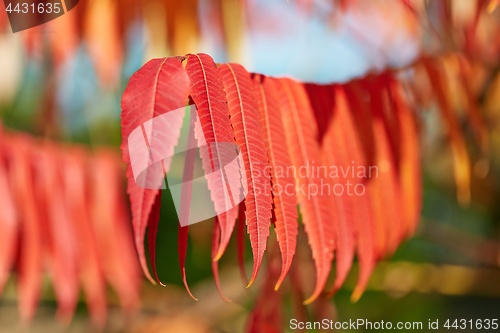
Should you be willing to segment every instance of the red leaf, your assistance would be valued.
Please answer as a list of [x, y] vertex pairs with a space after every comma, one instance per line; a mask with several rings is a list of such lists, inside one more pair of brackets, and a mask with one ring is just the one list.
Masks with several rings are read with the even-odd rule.
[[395, 168], [398, 172], [399, 168], [400, 153], [401, 149], [400, 146], [401, 136], [397, 115], [394, 111], [393, 106], [391, 103], [388, 87], [391, 77], [386, 73], [375, 76], [371, 76], [363, 80], [363, 85], [368, 91], [370, 98], [370, 109], [372, 114], [376, 117], [380, 117], [384, 124], [384, 128], [390, 145], [391, 153], [394, 157], [393, 162]]
[[252, 311], [248, 317], [246, 332], [251, 333], [277, 333], [283, 331], [283, 320], [284, 314], [283, 307], [283, 291], [279, 290], [277, 291], [273, 290], [274, 282], [279, 272], [279, 263], [276, 255], [270, 255], [269, 266], [268, 264], [263, 286], [262, 286], [255, 304]]
[[[190, 54], [187, 59], [186, 70], [191, 80], [191, 96], [196, 106], [207, 149], [200, 149], [201, 158], [205, 175], [212, 174], [207, 179], [212, 201], [219, 216], [221, 231], [221, 243], [216, 259], [220, 258], [226, 247], [234, 227], [236, 211], [234, 202], [228, 205], [228, 199], [225, 192], [230, 192], [227, 181], [223, 180], [221, 172], [211, 172], [219, 169], [217, 165], [224, 165], [223, 160], [233, 160], [227, 157], [226, 151], [215, 144], [235, 143], [233, 132], [229, 118], [229, 111], [226, 101], [227, 101], [222, 82], [216, 66], [212, 58], [205, 54]], [[235, 170], [227, 170], [230, 176], [235, 176]], [[213, 146], [217, 147], [214, 152]]]
[[237, 243], [237, 259], [241, 277], [243, 282], [248, 286], [248, 281], [245, 266], [245, 222], [244, 218], [245, 206], [243, 201], [239, 206], [238, 215]]
[[[145, 130], [143, 124], [147, 121], [173, 110], [183, 107], [187, 103], [189, 91], [189, 79], [179, 60], [175, 58], [152, 59], [132, 76], [122, 98], [122, 152], [124, 161], [130, 163], [130, 158], [128, 148], [128, 139], [133, 130], [140, 126]], [[159, 190], [142, 188], [137, 185], [133, 177], [132, 170], [129, 163], [127, 170], [128, 188], [131, 204], [136, 248], [138, 252], [141, 266], [144, 273], [150, 281], [154, 283], [148, 269], [144, 251], [144, 237], [150, 215], [157, 216], [157, 212], [152, 211]], [[162, 150], [172, 152], [180, 134], [180, 126], [178, 133], [158, 133], [164, 135], [155, 142], [148, 142], [148, 146], [156, 148], [160, 143]], [[169, 163], [162, 163], [163, 171], [168, 171]], [[157, 176], [146, 171], [146, 179]], [[153, 164], [151, 172], [156, 171]]]
[[161, 286], [165, 286], [158, 277], [156, 265], [156, 239], [158, 230], [158, 226], [160, 217], [161, 204], [161, 200], [162, 194], [159, 190], [155, 198], [154, 203], [151, 209], [151, 213], [149, 217], [147, 230], [148, 234], [148, 243], [150, 258], [151, 266], [152, 264], [153, 275], [155, 279]]
[[351, 110], [355, 121], [356, 131], [358, 134], [361, 145], [364, 151], [366, 166], [373, 166], [375, 157], [375, 144], [372, 123], [372, 113], [368, 107], [367, 109], [367, 104], [369, 101], [369, 96], [360, 87], [359, 82], [353, 81], [345, 86], [345, 92], [348, 102], [351, 106]]
[[273, 190], [273, 195], [275, 222], [275, 229], [280, 248], [282, 261], [282, 270], [275, 287], [277, 289], [280, 287], [290, 268], [295, 252], [298, 229], [298, 220], [297, 205], [294, 190], [291, 194], [284, 189], [294, 189], [294, 180], [291, 174], [282, 171], [292, 165], [291, 158], [288, 151], [283, 123], [281, 116], [277, 90], [274, 82], [271, 80], [262, 76], [254, 76], [254, 82], [257, 92], [262, 122], [264, 129], [264, 138], [271, 166], [271, 174]]
[[391, 87], [391, 94], [395, 105], [401, 136], [401, 145], [400, 178], [403, 209], [402, 209], [404, 229], [407, 236], [413, 234], [419, 220], [422, 201], [422, 190], [421, 175], [419, 134], [417, 130], [416, 120], [402, 94], [400, 84], [393, 80]]
[[78, 287], [76, 269], [77, 258], [75, 244], [77, 240], [73, 226], [69, 221], [68, 209], [63, 200], [62, 193], [59, 189], [62, 187], [62, 180], [58, 172], [59, 157], [56, 150], [47, 143], [35, 153], [37, 163], [34, 165], [35, 173], [35, 182], [39, 203], [44, 209], [44, 214], [40, 214], [40, 220], [45, 219], [44, 224], [46, 231], [46, 242], [48, 246], [46, 253], [48, 258], [49, 269], [58, 303], [58, 310], [57, 315], [65, 324], [69, 324], [74, 312], [78, 298]]
[[27, 137], [19, 137], [11, 141], [12, 146], [9, 150], [9, 157], [11, 160], [9, 171], [10, 184], [14, 194], [17, 207], [24, 207], [20, 212], [20, 233], [21, 239], [20, 250], [20, 254], [18, 266], [19, 276], [19, 307], [22, 320], [27, 321], [31, 320], [35, 313], [39, 297], [42, 275], [42, 260], [43, 256], [42, 249], [41, 230], [35, 202], [35, 197], [31, 188], [32, 187], [33, 173], [30, 167], [31, 155], [31, 143]]
[[221, 230], [224, 230], [224, 236], [219, 236], [219, 242], [218, 249], [212, 259], [216, 261], [220, 260], [226, 249], [228, 245], [237, 220], [239, 211], [240, 210], [239, 205], [232, 208], [225, 213], [218, 216], [218, 225]]
[[[213, 229], [212, 246], [212, 258], [216, 257], [219, 248], [220, 240], [220, 228], [217, 216], [216, 216]], [[212, 271], [217, 290], [220, 296], [225, 302], [229, 303], [232, 301], [226, 297], [223, 292], [220, 284], [218, 264], [218, 260], [212, 260]]]
[[[358, 282], [354, 291], [352, 299], [357, 300], [361, 295], [365, 288], [375, 263], [376, 257], [376, 250], [374, 240], [374, 224], [371, 206], [371, 202], [368, 193], [360, 196], [347, 196], [353, 208], [351, 211], [353, 224], [357, 246], [357, 252], [359, 260], [359, 275]], [[364, 166], [366, 165], [366, 160], [360, 140], [355, 128], [354, 118], [344, 90], [344, 89], [338, 86], [335, 90], [335, 104], [336, 106], [334, 118], [340, 126], [337, 128], [340, 133], [338, 140], [340, 140], [345, 144], [346, 162]], [[352, 173], [347, 173], [347, 180], [351, 182], [353, 187], [359, 184], [365, 186], [365, 178], [352, 177]], [[372, 190], [367, 186], [366, 191], [368, 192]]]
[[198, 300], [191, 292], [187, 280], [185, 265], [186, 257], [188, 242], [188, 232], [189, 226], [182, 227], [179, 223], [178, 232], [178, 255], [181, 272], [183, 282], [185, 287], [191, 298], [197, 301]]
[[99, 264], [99, 255], [97, 249], [95, 236], [91, 224], [89, 210], [89, 200], [86, 194], [88, 190], [86, 174], [86, 160], [88, 157], [83, 150], [72, 149], [71, 154], [65, 155], [62, 163], [64, 176], [63, 189], [65, 203], [69, 209], [70, 219], [73, 223], [74, 230], [78, 236], [78, 241], [76, 244], [77, 257], [79, 258], [80, 266], [79, 274], [91, 317], [94, 324], [98, 327], [102, 328], [105, 323], [107, 311], [107, 304], [105, 290], [105, 283], [101, 268]]
[[401, 200], [399, 182], [398, 176], [394, 166], [395, 164], [393, 161], [394, 157], [391, 152], [389, 141], [384, 126], [383, 120], [379, 117], [374, 117], [373, 122], [374, 137], [376, 141], [376, 160], [374, 165], [377, 167], [376, 174], [372, 173], [368, 186], [372, 187], [374, 191], [370, 191], [372, 203], [372, 208], [374, 209], [377, 226], [378, 234], [381, 239], [381, 256], [395, 251], [402, 238], [401, 207]]
[[[0, 211], [0, 244], [2, 244], [2, 249], [0, 252], [0, 294], [1, 296], [5, 283], [7, 282], [10, 272], [13, 267], [16, 257], [18, 242], [19, 225], [18, 220], [18, 215], [15, 204], [12, 189], [9, 185], [9, 176], [8, 174], [5, 156], [0, 155], [0, 201], [2, 204], [2, 208]], [[5, 145], [3, 136], [0, 132], [1, 139], [0, 144], [2, 148], [1, 150], [4, 151], [3, 145]]]
[[[328, 177], [329, 184], [331, 188], [330, 193], [331, 207], [334, 207], [336, 214], [332, 214], [332, 218], [336, 229], [336, 276], [334, 284], [334, 290], [338, 290], [344, 281], [351, 267], [354, 256], [355, 249], [354, 238], [354, 230], [353, 208], [350, 191], [348, 184], [358, 183], [350, 176], [352, 172], [345, 172], [344, 178], [344, 171], [354, 168], [350, 159], [349, 152], [346, 148], [347, 143], [343, 134], [343, 127], [347, 125], [343, 120], [344, 115], [339, 115], [340, 112], [346, 112], [345, 96], [342, 96], [345, 100], [338, 100], [334, 109], [330, 106], [330, 111], [333, 115], [327, 132], [324, 137], [322, 150], [327, 170], [340, 170], [339, 175], [332, 175]], [[330, 87], [330, 93], [332, 96], [341, 97], [338, 89]], [[329, 107], [325, 104], [325, 108]]]
[[[377, 157], [377, 142], [375, 137], [374, 116], [371, 111], [369, 103], [369, 97], [366, 91], [362, 90], [360, 82], [354, 82], [344, 87], [347, 100], [351, 108], [352, 114], [356, 128], [352, 134], [355, 135], [363, 150], [363, 156], [361, 161], [365, 161], [365, 168], [367, 171], [371, 167], [378, 167]], [[386, 253], [388, 241], [388, 225], [384, 215], [386, 207], [383, 206], [380, 195], [384, 193], [379, 191], [377, 178], [374, 179], [365, 179], [366, 185], [366, 191], [369, 198], [371, 220], [373, 224], [373, 243], [376, 259], [382, 258]]]
[[[396, 249], [403, 237], [403, 230], [401, 222], [401, 208], [399, 175], [400, 147], [401, 137], [397, 115], [393, 103], [391, 103], [388, 86], [390, 77], [386, 75], [380, 75], [376, 77], [371, 77], [363, 81], [363, 85], [367, 88], [371, 102], [369, 107], [373, 114], [373, 128], [376, 150], [376, 176], [372, 175], [369, 180], [375, 188], [373, 195], [374, 208], [378, 211], [381, 218], [380, 225], [384, 226], [385, 234], [385, 251], [392, 253]], [[376, 206], [378, 202], [381, 206]]]
[[318, 129], [318, 141], [322, 143], [324, 136], [328, 129], [332, 115], [331, 111], [334, 105], [334, 100], [330, 85], [304, 84], [306, 90], [314, 113]]
[[[300, 206], [304, 224], [312, 251], [316, 269], [316, 284], [312, 296], [303, 303], [311, 303], [319, 296], [327, 281], [333, 259], [334, 241], [335, 234], [331, 220], [331, 214], [328, 197], [317, 193], [310, 195], [309, 190], [314, 187], [319, 191], [323, 179], [319, 177], [313, 177], [309, 173], [304, 177], [295, 177], [298, 202]], [[309, 166], [322, 164], [320, 150], [317, 140], [317, 129], [313, 112], [310, 106], [303, 86], [289, 79], [276, 80], [280, 95], [281, 114], [284, 124], [288, 147], [295, 170]]]
[[[181, 191], [178, 235], [178, 253], [181, 272], [184, 285], [190, 296], [195, 300], [197, 300], [190, 291], [187, 280], [185, 265], [188, 241], [188, 226], [190, 210], [190, 204], [192, 196], [192, 187], [189, 180], [193, 179], [195, 163], [195, 156], [196, 152], [193, 148], [187, 151], [183, 174], [183, 181]], [[195, 136], [194, 132], [195, 126], [195, 120], [194, 115], [191, 115], [188, 142], [188, 147], [194, 147]]]
[[92, 157], [90, 165], [90, 177], [87, 181], [92, 184], [90, 189], [91, 199], [90, 205], [92, 226], [96, 237], [96, 243], [105, 278], [116, 292], [123, 308], [127, 311], [132, 311], [137, 307], [139, 299], [138, 288], [139, 279], [137, 273], [136, 258], [130, 244], [131, 235], [126, 224], [128, 220], [122, 198], [121, 177], [119, 161], [113, 152], [105, 151], [99, 151]]
[[262, 262], [269, 235], [272, 202], [271, 193], [268, 157], [264, 143], [261, 139], [263, 134], [259, 120], [260, 116], [253, 84], [249, 74], [240, 64], [225, 64], [218, 67], [226, 93], [230, 115], [236, 141], [242, 153], [246, 174], [248, 192], [245, 199], [245, 217], [254, 259], [253, 271], [248, 287], [254, 282]]

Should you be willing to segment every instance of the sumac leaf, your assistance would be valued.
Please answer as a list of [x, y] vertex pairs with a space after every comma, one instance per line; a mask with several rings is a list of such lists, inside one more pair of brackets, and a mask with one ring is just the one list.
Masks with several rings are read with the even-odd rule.
[[[180, 61], [176, 58], [152, 59], [132, 76], [122, 98], [122, 144], [121, 148], [124, 161], [129, 163], [127, 170], [128, 186], [127, 192], [130, 198], [136, 249], [137, 249], [142, 269], [147, 278], [154, 283], [147, 266], [144, 248], [144, 237], [150, 216], [158, 216], [157, 211], [151, 209], [159, 210], [159, 206], [154, 207], [154, 203], [160, 189], [149, 189], [140, 187], [135, 181], [130, 164], [129, 145], [128, 141], [130, 133], [140, 126], [145, 132], [144, 123], [168, 112], [185, 106], [188, 100], [190, 81]], [[183, 122], [179, 122], [179, 127], [172, 133], [145, 133], [149, 139], [156, 138], [155, 142], [147, 141], [150, 148], [155, 148], [160, 145], [163, 151], [167, 152], [171, 155], [180, 135], [180, 128]], [[169, 165], [168, 161], [163, 161], [161, 166], [164, 172], [168, 171]], [[158, 175], [150, 175], [148, 169], [144, 178], [156, 177]], [[159, 134], [157, 138], [151, 134]], [[157, 171], [153, 168], [152, 172]]]
[[253, 84], [249, 73], [239, 64], [224, 64], [219, 67], [219, 71], [227, 97], [229, 111], [236, 141], [241, 151], [245, 168], [248, 192], [245, 198], [245, 218], [252, 248], [254, 261], [253, 270], [249, 284], [253, 284], [261, 265], [269, 234], [272, 202], [268, 158], [264, 143], [261, 139], [263, 134], [261, 125], [259, 120], [260, 116]]
[[[300, 207], [303, 221], [308, 238], [316, 268], [316, 283], [313, 293], [304, 303], [311, 303], [320, 295], [327, 281], [331, 266], [335, 244], [334, 240], [335, 236], [334, 229], [331, 219], [332, 213], [328, 197], [318, 192], [313, 195], [308, 191], [312, 188], [321, 189], [322, 177], [313, 177], [309, 173], [305, 177], [301, 174], [295, 178], [298, 203]], [[322, 165], [320, 148], [317, 139], [317, 128], [313, 112], [308, 101], [306, 93], [303, 86], [296, 82], [288, 79], [280, 79], [276, 81], [278, 87], [281, 113], [287, 140], [288, 148], [295, 171], [308, 166]]]
[[[283, 123], [281, 116], [278, 92], [274, 82], [270, 79], [262, 76], [256, 75], [254, 81], [264, 132], [264, 140], [269, 157], [269, 161], [271, 166], [271, 175], [273, 190], [273, 197], [275, 221], [275, 229], [281, 253], [282, 263], [282, 270], [275, 287], [277, 289], [281, 285], [289, 270], [295, 253], [297, 233], [298, 233], [298, 219], [297, 206], [294, 188], [295, 187], [293, 176], [283, 171], [292, 164], [290, 155], [288, 151]], [[292, 189], [291, 193], [285, 189]]]

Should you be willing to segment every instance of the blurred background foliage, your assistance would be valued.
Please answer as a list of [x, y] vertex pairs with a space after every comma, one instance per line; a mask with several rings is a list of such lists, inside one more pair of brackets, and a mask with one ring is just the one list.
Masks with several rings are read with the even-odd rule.
[[[434, 113], [418, 110], [422, 120], [424, 180], [422, 220], [416, 235], [401, 246], [396, 253], [378, 266], [363, 297], [353, 305], [349, 299], [356, 280], [355, 268], [346, 284], [323, 310], [338, 320], [364, 318], [374, 321], [423, 321], [461, 318], [472, 319], [498, 318], [500, 303], [500, 158], [500, 38], [498, 1], [318, 0], [246, 0], [175, 1], [165, 0], [82, 0], [73, 11], [43, 26], [12, 34], [4, 16], [0, 44], [0, 113], [4, 127], [67, 143], [83, 143], [92, 149], [105, 145], [118, 150], [120, 142], [120, 98], [130, 76], [149, 58], [203, 52], [211, 54], [217, 62], [235, 61], [244, 64], [248, 70], [270, 75], [289, 76], [308, 82], [341, 82], [389, 68], [404, 68], [423, 56], [438, 57], [453, 51], [464, 55], [472, 62], [473, 74], [480, 91], [478, 105], [487, 125], [490, 142], [489, 156], [485, 159], [474, 145], [469, 144], [474, 165], [471, 202], [469, 206], [458, 205], [454, 192], [451, 156], [442, 125]], [[164, 195], [157, 246], [159, 276], [168, 286], [163, 288], [142, 281], [140, 308], [135, 316], [124, 316], [116, 305], [116, 296], [109, 292], [110, 315], [104, 332], [242, 332], [257, 296], [254, 288], [245, 290], [238, 271], [235, 251], [229, 251], [220, 263], [222, 288], [233, 303], [227, 304], [221, 300], [213, 284], [210, 255], [212, 222], [198, 223], [191, 228], [187, 262], [188, 279], [199, 302], [193, 302], [183, 288], [177, 256], [177, 218], [168, 194]], [[45, 281], [38, 312], [32, 324], [32, 332], [56, 331], [85, 332], [92, 329], [83, 300], [70, 327], [59, 325], [54, 318], [56, 305], [50, 284]], [[0, 300], [0, 333], [19, 329], [15, 285], [11, 280]], [[286, 319], [297, 315], [295, 295], [287, 296]], [[410, 70], [403, 73], [410, 84], [429, 85]], [[306, 317], [315, 312], [313, 306], [297, 311]], [[467, 138], [472, 136], [465, 123], [461, 125]], [[469, 31], [476, 20], [474, 33]], [[436, 107], [430, 102], [427, 109]]]

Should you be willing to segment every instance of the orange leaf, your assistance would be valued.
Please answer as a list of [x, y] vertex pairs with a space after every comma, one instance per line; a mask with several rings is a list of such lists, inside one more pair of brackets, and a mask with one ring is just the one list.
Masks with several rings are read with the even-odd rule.
[[[353, 195], [350, 191], [349, 184], [354, 184], [356, 179], [352, 179], [343, 176], [350, 174], [350, 169], [354, 167], [349, 157], [349, 153], [346, 149], [347, 143], [344, 141], [343, 128], [346, 124], [338, 113], [342, 112], [346, 112], [345, 100], [338, 100], [335, 109], [331, 106], [329, 111], [333, 114], [328, 129], [323, 139], [322, 152], [326, 167], [327, 173], [331, 170], [341, 170], [338, 177], [327, 174], [329, 187], [330, 207], [334, 207], [336, 214], [332, 214], [332, 218], [336, 231], [336, 276], [333, 291], [338, 290], [344, 281], [351, 267], [355, 252], [353, 208], [352, 201], [349, 197]], [[329, 86], [331, 96], [340, 97], [340, 93], [334, 88]], [[338, 108], [345, 108], [339, 112]]]
[[[307, 304], [313, 302], [321, 293], [327, 281], [333, 258], [335, 232], [331, 221], [332, 213], [329, 204], [329, 197], [318, 192], [322, 187], [323, 178], [315, 177], [309, 174], [296, 176], [295, 181], [298, 202], [300, 206], [303, 221], [308, 238], [316, 268], [316, 285], [312, 295], [303, 303]], [[317, 140], [318, 132], [313, 112], [309, 103], [303, 86], [296, 82], [288, 79], [275, 80], [278, 86], [281, 111], [288, 147], [293, 165], [297, 171], [303, 168], [322, 164], [320, 149]], [[318, 193], [310, 194], [313, 189]]]
[[290, 268], [295, 252], [298, 229], [298, 216], [296, 207], [297, 205], [294, 191], [288, 192], [284, 189], [294, 189], [294, 180], [291, 175], [283, 172], [287, 167], [292, 165], [291, 158], [288, 151], [283, 123], [281, 117], [278, 93], [275, 84], [271, 79], [258, 75], [254, 77], [254, 82], [257, 92], [262, 122], [264, 130], [264, 140], [269, 157], [271, 168], [271, 176], [273, 188], [273, 195], [275, 222], [275, 229], [281, 253], [282, 263], [282, 268], [280, 276], [276, 284], [275, 289], [279, 288], [287, 274]]
[[422, 201], [422, 190], [421, 175], [419, 134], [417, 130], [416, 120], [402, 94], [400, 84], [393, 80], [391, 87], [391, 93], [395, 106], [395, 110], [398, 120], [401, 136], [401, 146], [400, 175], [402, 211], [403, 216], [404, 232], [408, 237], [414, 232], [419, 220]]
[[[347, 173], [347, 181], [351, 182], [353, 187], [362, 186], [367, 192], [363, 195], [358, 195], [348, 196], [348, 200], [351, 201], [352, 211], [353, 227], [355, 230], [355, 238], [357, 245], [357, 250], [359, 265], [359, 274], [358, 281], [352, 296], [352, 300], [355, 301], [360, 297], [366, 286], [377, 259], [377, 249], [375, 240], [376, 234], [375, 216], [372, 212], [372, 203], [370, 199], [371, 186], [367, 184], [365, 179], [355, 176], [354, 178], [352, 173]], [[346, 158], [345, 162], [362, 166], [366, 166], [366, 157], [355, 124], [352, 107], [348, 102], [345, 90], [339, 86], [334, 89], [335, 97], [335, 112], [333, 121], [337, 122], [340, 133], [338, 140], [341, 140], [345, 145]], [[335, 288], [331, 291], [335, 292]]]
[[239, 64], [224, 64], [219, 67], [219, 71], [227, 97], [230, 116], [236, 142], [241, 150], [246, 173], [248, 192], [245, 198], [245, 218], [253, 254], [254, 264], [249, 286], [254, 282], [262, 262], [269, 234], [272, 201], [271, 194], [268, 157], [264, 143], [261, 139], [263, 135], [257, 101], [252, 81], [249, 73]]
[[466, 205], [470, 203], [470, 163], [464, 136], [457, 118], [453, 111], [449, 100], [447, 87], [445, 81], [444, 73], [441, 64], [425, 58], [422, 63], [428, 75], [434, 91], [435, 91], [437, 102], [448, 132], [453, 157], [454, 167], [454, 173], [457, 190], [457, 198], [459, 203]]

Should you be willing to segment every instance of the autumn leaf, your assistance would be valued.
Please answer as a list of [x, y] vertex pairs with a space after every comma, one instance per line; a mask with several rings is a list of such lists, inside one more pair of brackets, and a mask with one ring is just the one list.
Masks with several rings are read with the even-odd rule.
[[34, 153], [38, 162], [34, 167], [36, 174], [35, 190], [39, 191], [37, 195], [39, 210], [39, 218], [45, 231], [45, 252], [47, 256], [50, 275], [53, 283], [58, 304], [58, 316], [61, 322], [69, 324], [75, 310], [78, 298], [77, 260], [76, 253], [76, 234], [72, 224], [67, 222], [70, 217], [68, 207], [64, 202], [61, 191], [54, 191], [54, 188], [62, 188], [62, 176], [58, 172], [57, 163], [61, 160], [56, 148], [47, 143], [44, 149]]
[[[336, 275], [334, 283], [334, 290], [338, 290], [344, 281], [351, 267], [355, 252], [354, 233], [354, 226], [356, 222], [353, 218], [353, 214], [352, 210], [356, 207], [350, 197], [347, 186], [347, 182], [354, 184], [353, 179], [344, 179], [344, 177], [332, 177], [328, 176], [328, 180], [331, 187], [330, 194], [330, 205], [335, 208], [336, 214], [332, 214], [332, 223], [334, 224], [336, 237]], [[322, 153], [324, 164], [328, 167], [327, 170], [331, 170], [337, 168], [343, 170], [348, 170], [354, 167], [351, 163], [350, 152], [345, 148], [348, 144], [343, 136], [343, 128], [347, 125], [343, 118], [339, 113], [347, 111], [345, 101], [338, 100], [334, 110], [332, 105], [325, 105], [326, 110], [330, 107], [329, 111], [332, 115], [332, 119], [328, 125], [328, 130], [325, 134], [322, 145]], [[335, 88], [329, 86], [331, 95], [337, 97], [346, 97], [339, 94]], [[343, 111], [338, 109], [343, 107]]]
[[439, 62], [435, 62], [429, 59], [424, 59], [422, 63], [436, 94], [436, 100], [445, 123], [451, 148], [453, 159], [455, 180], [457, 189], [457, 200], [462, 204], [466, 205], [470, 203], [470, 175], [471, 175], [469, 158], [466, 146], [465, 139], [456, 115], [453, 111], [449, 99], [447, 87], [444, 81], [444, 70]]
[[263, 132], [259, 120], [260, 116], [253, 84], [249, 73], [239, 64], [224, 64], [219, 67], [219, 71], [228, 101], [229, 112], [236, 142], [241, 150], [246, 174], [248, 192], [245, 198], [245, 218], [252, 248], [254, 261], [253, 271], [250, 279], [249, 286], [254, 282], [261, 264], [266, 246], [270, 225], [272, 197], [271, 199], [269, 166], [267, 152], [264, 144], [261, 139]]
[[61, 163], [64, 165], [63, 176], [63, 193], [64, 203], [68, 209], [73, 223], [73, 228], [79, 240], [76, 244], [76, 254], [80, 261], [79, 279], [81, 283], [85, 297], [87, 301], [90, 314], [93, 324], [97, 327], [103, 327], [105, 323], [107, 313], [106, 284], [101, 269], [100, 257], [96, 245], [96, 239], [95, 234], [90, 222], [89, 199], [85, 193], [88, 193], [86, 162], [88, 158], [88, 154], [85, 150], [74, 147], [71, 151], [71, 157], [63, 154]]
[[[136, 182], [130, 165], [131, 161], [129, 150], [135, 147], [129, 147], [129, 135], [138, 127], [145, 131], [144, 123], [169, 112], [185, 106], [188, 99], [190, 81], [179, 60], [175, 58], [152, 59], [142, 68], [132, 76], [122, 98], [122, 154], [124, 161], [128, 163], [127, 176], [129, 178], [127, 191], [130, 197], [136, 248], [138, 252], [142, 269], [148, 279], [154, 283], [148, 269], [144, 249], [144, 237], [150, 216], [159, 216], [157, 212], [159, 206], [153, 206], [160, 189], [141, 188]], [[167, 172], [169, 168], [169, 160], [163, 161], [164, 156], [172, 156], [174, 147], [179, 139], [182, 122], [179, 122], [178, 131], [166, 134], [161, 126], [156, 127], [154, 123], [148, 131], [146, 137], [150, 139], [146, 142], [152, 151], [150, 156], [145, 156], [146, 160], [152, 159], [150, 166], [143, 174], [145, 183], [154, 182], [159, 178], [163, 179], [163, 172]]]
[[[311, 303], [320, 295], [327, 281], [331, 266], [335, 244], [335, 235], [331, 217], [332, 212], [327, 196], [316, 193], [312, 195], [308, 192], [311, 187], [321, 189], [321, 178], [309, 175], [301, 176], [295, 178], [297, 198], [301, 211], [302, 219], [308, 238], [316, 268], [316, 283], [313, 293], [304, 303]], [[296, 170], [307, 165], [322, 165], [321, 155], [317, 137], [317, 129], [313, 112], [308, 101], [306, 93], [303, 86], [296, 82], [288, 79], [281, 79], [276, 81], [278, 88], [281, 111], [288, 147], [293, 165]]]
[[[5, 153], [5, 147], [6, 143], [3, 136], [0, 143], [2, 154], [0, 157], [0, 202], [2, 202], [3, 208], [0, 212], [0, 244], [2, 244], [2, 251], [0, 251], [0, 296], [8, 279], [10, 270], [11, 270], [15, 262], [15, 258], [18, 244], [18, 231], [19, 227], [18, 220], [18, 214], [16, 209], [15, 200], [9, 182], [9, 173], [7, 163], [7, 157]], [[2, 136], [1, 130], [0, 131], [0, 136]]]
[[263, 76], [255, 75], [254, 80], [256, 92], [258, 99], [266, 147], [269, 156], [269, 160], [271, 167], [271, 176], [273, 189], [272, 193], [273, 197], [275, 221], [275, 229], [280, 248], [282, 259], [282, 270], [275, 287], [277, 289], [281, 285], [289, 270], [295, 253], [298, 225], [297, 221], [298, 217], [296, 206], [297, 205], [295, 195], [283, 189], [294, 188], [294, 180], [292, 175], [280, 171], [286, 170], [287, 167], [292, 165], [291, 158], [287, 148], [284, 128], [279, 105], [279, 98], [275, 82]]
[[33, 191], [31, 189], [31, 182], [33, 174], [30, 155], [32, 152], [29, 138], [25, 137], [20, 137], [15, 140], [15, 149], [9, 149], [10, 168], [9, 177], [16, 203], [16, 207], [24, 207], [19, 211], [20, 227], [19, 231], [22, 236], [20, 243], [20, 256], [18, 264], [19, 278], [18, 277], [19, 291], [19, 308], [22, 320], [27, 321], [31, 320], [35, 313], [38, 302], [41, 285], [43, 249], [42, 242], [42, 233], [41, 226], [35, 202], [36, 202]]
[[233, 156], [228, 156], [228, 151], [223, 144], [235, 144], [234, 134], [230, 122], [226, 96], [221, 79], [216, 66], [212, 58], [205, 54], [192, 54], [187, 57], [186, 69], [191, 81], [191, 97], [196, 106], [200, 125], [205, 139], [202, 145], [207, 148], [199, 148], [205, 175], [209, 175], [207, 181], [216, 213], [218, 213], [221, 232], [220, 238], [221, 242], [217, 257], [220, 257], [228, 243], [236, 221], [236, 209], [231, 195], [227, 195], [231, 193], [226, 177], [235, 177], [239, 179], [237, 170], [229, 170], [225, 167], [223, 173], [219, 169], [227, 162], [231, 161]]
[[[354, 195], [348, 196], [346, 206], [350, 201], [356, 247], [359, 263], [359, 275], [357, 284], [353, 293], [352, 299], [355, 301], [360, 297], [367, 284], [376, 261], [375, 232], [374, 218], [368, 193], [362, 195]], [[341, 165], [351, 165], [365, 166], [366, 164], [361, 142], [356, 130], [352, 108], [348, 101], [344, 88], [340, 86], [334, 87], [335, 101], [335, 109], [330, 126], [330, 132], [339, 131], [337, 148], [342, 149], [342, 142], [345, 152], [345, 159], [340, 161]], [[349, 181], [354, 189], [361, 185], [367, 192], [372, 189], [365, 186], [365, 179], [348, 172], [346, 175], [346, 182]], [[331, 290], [330, 295], [337, 290], [340, 280], [338, 280], [337, 285]]]

